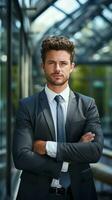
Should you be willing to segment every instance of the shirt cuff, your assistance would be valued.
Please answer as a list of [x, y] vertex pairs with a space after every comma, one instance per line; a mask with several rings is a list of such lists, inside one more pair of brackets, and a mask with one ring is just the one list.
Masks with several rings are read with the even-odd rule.
[[46, 149], [47, 155], [49, 155], [51, 157], [56, 158], [57, 150], [57, 142], [47, 141], [46, 144]]
[[69, 163], [67, 162], [63, 162], [63, 163], [61, 171], [63, 172], [67, 172], [68, 171]]

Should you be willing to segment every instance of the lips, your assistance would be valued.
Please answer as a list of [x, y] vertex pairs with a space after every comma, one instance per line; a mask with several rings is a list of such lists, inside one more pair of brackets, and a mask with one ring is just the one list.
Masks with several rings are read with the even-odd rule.
[[52, 76], [56, 78], [60, 78], [64, 76], [60, 74], [52, 74]]

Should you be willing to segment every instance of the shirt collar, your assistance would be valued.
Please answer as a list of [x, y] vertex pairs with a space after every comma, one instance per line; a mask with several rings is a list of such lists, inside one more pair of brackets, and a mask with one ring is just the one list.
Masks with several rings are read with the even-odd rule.
[[68, 102], [70, 89], [68, 85], [61, 93], [56, 93], [50, 89], [49, 89], [47, 85], [45, 85], [45, 91], [49, 102], [53, 101], [55, 96], [57, 95], [61, 95], [63, 97], [64, 101]]

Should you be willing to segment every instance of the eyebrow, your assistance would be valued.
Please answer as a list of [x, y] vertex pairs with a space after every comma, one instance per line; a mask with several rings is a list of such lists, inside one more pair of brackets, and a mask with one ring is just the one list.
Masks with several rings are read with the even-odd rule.
[[[69, 62], [71, 60], [61, 60], [58, 62]], [[56, 62], [58, 61], [51, 59], [50, 59], [46, 61], [49, 62], [49, 61], [52, 62], [50, 61]]]

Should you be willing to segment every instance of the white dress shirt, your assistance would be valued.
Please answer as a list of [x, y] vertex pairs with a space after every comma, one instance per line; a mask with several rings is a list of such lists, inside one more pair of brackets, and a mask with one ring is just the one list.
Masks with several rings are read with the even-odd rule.
[[[58, 93], [58, 94], [48, 88], [46, 84], [45, 88], [45, 92], [47, 96], [49, 105], [50, 107], [51, 112], [54, 124], [56, 140], [57, 141], [57, 130], [56, 113], [56, 108], [57, 104], [55, 100], [54, 99], [56, 95], [61, 95], [63, 97], [64, 101], [62, 102], [62, 106], [64, 115], [64, 119], [66, 123], [67, 110], [69, 98], [69, 94], [70, 90], [68, 85], [61, 93]], [[51, 157], [56, 157], [57, 149], [57, 142], [52, 141], [47, 141], [46, 144], [46, 150], [47, 154]], [[54, 178], [51, 185], [52, 187], [56, 187], [60, 188], [62, 186], [59, 184], [59, 180], [55, 179]], [[63, 162], [62, 169], [61, 171], [66, 172], [67, 172], [69, 163], [67, 162]]]

